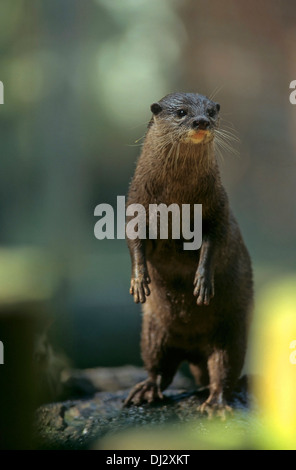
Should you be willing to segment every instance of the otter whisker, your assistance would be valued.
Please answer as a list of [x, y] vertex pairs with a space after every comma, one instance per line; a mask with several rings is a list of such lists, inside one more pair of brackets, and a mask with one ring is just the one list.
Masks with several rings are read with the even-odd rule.
[[170, 148], [168, 151], [165, 162], [164, 163], [164, 171], [167, 172], [168, 172], [169, 166], [174, 167], [175, 159], [175, 152], [176, 143], [174, 142], [169, 144], [168, 143], [168, 148], [170, 144]]
[[220, 146], [221, 149], [236, 156], [239, 156], [239, 152], [232, 146], [228, 143], [230, 142], [224, 140], [224, 137], [223, 137], [215, 132], [215, 141], [218, 146]]
[[227, 130], [223, 129], [217, 129], [216, 128], [215, 133], [218, 134], [223, 137], [227, 140], [231, 141], [240, 142], [240, 139], [233, 133]]
[[139, 142], [144, 139], [145, 139], [146, 135], [145, 133], [144, 135], [136, 140], [135, 140], [133, 144], [127, 144], [127, 146], [132, 147], [139, 147], [143, 145], [143, 142], [139, 143], [137, 142]]
[[177, 147], [177, 143], [174, 148], [175, 152], [174, 153], [174, 171], [177, 172], [178, 172], [178, 158]]
[[207, 156], [208, 170], [209, 172], [212, 166], [212, 154], [209, 149], [209, 146], [206, 146], [207, 152]]
[[218, 135], [217, 134], [215, 139], [217, 144], [224, 148], [228, 150], [231, 149], [233, 149], [233, 147], [231, 147], [231, 145], [220, 136]]
[[145, 138], [146, 134], [144, 134], [144, 135], [136, 140], [135, 143], [137, 143], [143, 139]]
[[220, 158], [221, 161], [224, 165], [225, 159], [224, 161], [224, 157], [221, 151], [217, 142], [216, 140], [214, 143], [215, 151]]
[[233, 138], [233, 137], [226, 134], [220, 133], [216, 133], [216, 136], [220, 137], [224, 142], [229, 144], [229, 145], [240, 143], [240, 140]]
[[212, 93], [210, 94], [209, 99], [212, 100], [213, 100], [216, 95], [225, 87], [225, 84], [223, 84], [221, 85], [216, 87]]
[[230, 151], [237, 152], [237, 150], [227, 141], [225, 141], [221, 136], [216, 139], [218, 143], [226, 149]]
[[225, 115], [225, 113], [223, 117], [222, 115], [220, 118], [220, 120], [223, 124], [224, 127], [225, 125], [224, 123], [230, 127], [233, 131], [237, 131], [236, 130], [235, 126], [233, 122], [229, 120], [224, 118]]
[[239, 155], [239, 152], [234, 148], [233, 143], [240, 143], [240, 139], [233, 132], [233, 130], [221, 129], [215, 129], [214, 131], [215, 139], [217, 143], [221, 148], [222, 149], [233, 154], [237, 156]]
[[236, 133], [237, 133], [237, 130], [231, 121], [226, 120], [222, 118], [221, 117], [222, 127], [223, 128], [227, 128]]
[[223, 136], [219, 135], [221, 136], [216, 135], [216, 139], [215, 140], [219, 142], [222, 145], [230, 151], [233, 151], [233, 153], [238, 153], [238, 151], [234, 146], [232, 142], [226, 139]]
[[147, 126], [149, 124], [150, 120], [149, 118], [149, 120], [138, 124], [134, 126], [131, 126], [130, 128], [131, 130], [136, 129], [142, 126]]
[[126, 144], [126, 146], [131, 147], [140, 147], [144, 144], [142, 143], [138, 144]]

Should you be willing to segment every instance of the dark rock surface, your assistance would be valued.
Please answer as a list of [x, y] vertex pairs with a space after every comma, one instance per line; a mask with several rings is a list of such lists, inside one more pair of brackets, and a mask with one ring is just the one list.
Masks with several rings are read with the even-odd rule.
[[[165, 399], [158, 404], [135, 407], [123, 408], [123, 401], [126, 397], [131, 386], [145, 378], [146, 374], [141, 368], [128, 366], [119, 368], [102, 368], [79, 371], [64, 371], [63, 380], [65, 400], [40, 406], [36, 412], [35, 427], [35, 449], [86, 449], [91, 448], [95, 445], [100, 447], [100, 440], [132, 429], [150, 429], [164, 425], [177, 426], [181, 423], [192, 423], [202, 431], [206, 418], [200, 416], [196, 409], [204, 400], [207, 395], [207, 391], [196, 391], [190, 379], [178, 374], [170, 388], [165, 391]], [[247, 380], [244, 376], [239, 383], [231, 404], [235, 412], [244, 412], [246, 417], [248, 413], [248, 403]], [[247, 426], [247, 419], [240, 425], [243, 431]], [[79, 396], [80, 398], [69, 398]]]

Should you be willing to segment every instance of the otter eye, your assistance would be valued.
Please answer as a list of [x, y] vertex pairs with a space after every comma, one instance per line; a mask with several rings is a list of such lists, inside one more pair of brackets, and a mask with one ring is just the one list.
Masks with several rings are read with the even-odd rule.
[[214, 109], [210, 109], [208, 112], [208, 116], [212, 118], [214, 118], [216, 115], [216, 110]]
[[187, 115], [187, 111], [183, 109], [178, 109], [176, 113], [179, 118], [181, 118]]

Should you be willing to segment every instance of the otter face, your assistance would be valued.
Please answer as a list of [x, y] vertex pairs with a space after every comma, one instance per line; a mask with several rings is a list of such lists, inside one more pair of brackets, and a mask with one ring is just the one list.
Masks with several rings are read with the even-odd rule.
[[192, 93], [173, 93], [166, 96], [159, 101], [151, 105], [151, 110], [153, 114], [153, 119], [150, 124], [154, 123], [158, 126], [161, 126], [161, 132], [171, 133], [172, 139], [183, 143], [192, 143], [196, 144], [203, 143], [209, 143], [214, 137], [214, 130], [219, 126], [219, 115], [220, 105], [212, 101], [203, 95]]

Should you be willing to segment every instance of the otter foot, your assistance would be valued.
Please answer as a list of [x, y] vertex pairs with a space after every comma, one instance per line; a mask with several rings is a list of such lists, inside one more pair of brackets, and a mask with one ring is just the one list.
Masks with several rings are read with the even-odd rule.
[[139, 275], [136, 277], [132, 277], [131, 279], [130, 294], [133, 295], [135, 303], [145, 303], [146, 299], [146, 297], [150, 295], [150, 290], [148, 286], [149, 282], [150, 284], [150, 279], [148, 275]]
[[231, 415], [233, 412], [232, 408], [223, 401], [219, 403], [217, 400], [212, 400], [208, 399], [197, 408], [197, 412], [198, 411], [202, 414], [207, 414], [209, 419], [211, 419], [215, 416], [220, 417], [223, 421], [226, 419], [227, 415]]
[[145, 381], [141, 382], [134, 387], [129, 394], [127, 398], [124, 402], [124, 407], [128, 406], [131, 404], [138, 406], [146, 402], [150, 404], [156, 401], [163, 400], [163, 395], [158, 384], [150, 379], [146, 379]]
[[214, 281], [210, 276], [205, 274], [203, 270], [197, 270], [194, 281], [194, 289], [193, 293], [197, 298], [197, 302], [196, 300], [197, 305], [209, 305], [210, 299], [214, 297]]

